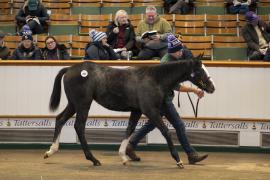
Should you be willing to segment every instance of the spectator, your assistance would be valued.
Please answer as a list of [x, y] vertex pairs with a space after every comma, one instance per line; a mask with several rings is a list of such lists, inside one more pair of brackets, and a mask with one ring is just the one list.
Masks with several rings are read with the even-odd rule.
[[8, 59], [9, 55], [10, 55], [10, 51], [8, 47], [5, 46], [4, 39], [5, 35], [1, 30], [0, 32], [0, 60], [4, 60]]
[[111, 22], [107, 28], [106, 33], [108, 37], [108, 44], [112, 45], [112, 47], [118, 54], [121, 59], [128, 59], [129, 52], [127, 51], [135, 51], [135, 35], [134, 28], [130, 21], [128, 19], [128, 15], [126, 11], [124, 10], [120, 10], [116, 12], [115, 19], [113, 22]]
[[192, 12], [193, 8], [194, 8], [194, 4], [193, 0], [165, 0], [165, 8], [166, 12], [170, 13], [171, 14], [190, 14], [188, 13]]
[[17, 26], [19, 27], [19, 31], [21, 31], [22, 26], [26, 24], [28, 25], [33, 33], [34, 34], [38, 34], [45, 33], [45, 28], [48, 26], [46, 21], [49, 20], [49, 16], [46, 9], [39, 0], [27, 0], [19, 11], [16, 16]]
[[90, 38], [93, 41], [86, 45], [85, 51], [85, 55], [84, 59], [89, 60], [114, 60], [119, 59], [117, 55], [112, 48], [107, 42], [107, 37], [106, 33], [102, 32], [99, 32], [93, 29], [89, 32]]
[[15, 49], [11, 57], [9, 58], [12, 60], [39, 60], [43, 59], [42, 57], [41, 50], [37, 47], [34, 45], [33, 41], [33, 37], [30, 35], [23, 35], [22, 37], [22, 41], [19, 45], [19, 47]]
[[[185, 125], [181, 118], [176, 110], [172, 101], [174, 96], [173, 90], [170, 90], [164, 99], [164, 102], [161, 108], [161, 116], [165, 116], [168, 120], [173, 126], [175, 128], [178, 139], [187, 155], [190, 164], [194, 164], [203, 160], [208, 157], [208, 154], [200, 156], [193, 147], [189, 144], [185, 129]], [[168, 53], [161, 59], [161, 63], [168, 63], [174, 61], [178, 61], [184, 59], [189, 59], [193, 57], [192, 53], [182, 45], [181, 41], [180, 41], [173, 35], [168, 35]], [[135, 154], [134, 150], [139, 142], [144, 136], [155, 128], [155, 127], [149, 120], [141, 129], [133, 134], [130, 139], [126, 150], [126, 154], [130, 157], [131, 160], [135, 161], [139, 161], [141, 159]], [[200, 98], [204, 97], [204, 91], [197, 89], [193, 87], [189, 87], [182, 85], [178, 85], [175, 90], [183, 92], [192, 92]]]
[[[251, 10], [255, 10], [256, 6], [256, 0], [227, 0], [226, 9], [227, 7], [227, 12], [230, 14], [244, 14]], [[255, 5], [255, 9], [254, 7]]]
[[[136, 41], [141, 44], [141, 49], [138, 55], [137, 59], [143, 59], [141, 60], [151, 59], [156, 56], [161, 58], [162, 57], [166, 54], [167, 50], [167, 33], [171, 33], [172, 31], [171, 25], [163, 18], [159, 17], [159, 16], [155, 7], [153, 6], [148, 6], [146, 9], [146, 14], [145, 12], [146, 17], [145, 20], [140, 21], [137, 28], [136, 37]], [[155, 32], [157, 33], [147, 36], [144, 37], [145, 33], [150, 32], [150, 31]]]
[[46, 60], [69, 60], [70, 58], [70, 56], [65, 45], [63, 44], [59, 44], [55, 38], [56, 37], [50, 36], [48, 36], [45, 40], [45, 47], [42, 52], [43, 58]]
[[247, 22], [243, 28], [242, 29], [242, 35], [246, 42], [248, 47], [248, 51], [249, 59], [252, 60], [263, 60], [268, 48], [269, 48], [270, 34], [270, 25], [259, 19], [259, 18], [254, 12], [250, 11], [246, 13], [245, 17]]

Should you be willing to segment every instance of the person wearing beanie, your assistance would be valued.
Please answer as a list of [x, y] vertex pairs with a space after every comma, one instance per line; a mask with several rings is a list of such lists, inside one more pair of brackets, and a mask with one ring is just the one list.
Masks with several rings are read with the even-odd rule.
[[9, 55], [10, 55], [10, 51], [8, 47], [5, 46], [4, 37], [5, 37], [5, 33], [1, 31], [0, 32], [0, 60], [4, 60], [8, 59]]
[[[177, 137], [188, 157], [189, 164], [194, 164], [203, 160], [209, 156], [207, 154], [203, 155], [199, 155], [196, 151], [190, 144], [187, 137], [185, 129], [185, 125], [183, 121], [180, 117], [173, 103], [174, 94], [173, 90], [184, 92], [192, 92], [200, 98], [204, 97], [204, 91], [196, 88], [182, 85], [178, 85], [175, 89], [170, 90], [165, 98], [164, 102], [161, 108], [161, 116], [165, 116], [170, 123], [172, 124], [176, 131]], [[185, 59], [189, 59], [193, 58], [192, 53], [184, 47], [180, 40], [179, 40], [171, 33], [168, 37], [168, 53], [161, 59], [161, 63], [169, 63], [173, 61], [177, 61]], [[144, 136], [156, 127], [148, 120], [138, 131], [133, 134], [128, 144], [126, 149], [126, 153], [132, 161], [140, 161], [140, 158], [135, 154], [134, 150], [139, 142]], [[185, 53], [186, 50], [189, 53]]]
[[68, 52], [67, 51], [67, 47], [63, 44], [59, 44], [55, 38], [54, 36], [47, 36], [45, 40], [45, 48], [42, 49], [42, 53], [44, 60], [69, 60], [70, 58], [70, 56]]
[[39, 0], [27, 0], [19, 11], [16, 16], [16, 21], [18, 28], [19, 34], [22, 35], [23, 35], [23, 31], [22, 27], [27, 24], [34, 35], [35, 34], [41, 34], [46, 32], [47, 30], [48, 25], [47, 22], [49, 20], [49, 16], [46, 9]]
[[35, 46], [33, 42], [33, 38], [32, 35], [23, 35], [22, 38], [22, 40], [18, 47], [18, 48], [15, 49], [12, 55], [9, 59], [14, 60], [40, 60], [44, 59], [42, 57], [41, 50], [37, 47]]
[[260, 20], [258, 16], [252, 11], [250, 11], [245, 14], [246, 24], [242, 27], [241, 32], [242, 35], [248, 47], [248, 55], [250, 60], [264, 60], [266, 54], [269, 53], [270, 41], [270, 25], [265, 22], [262, 20]]
[[107, 42], [107, 37], [106, 33], [97, 31], [94, 29], [92, 29], [89, 33], [89, 34], [91, 41], [86, 46], [85, 51], [85, 55], [84, 59], [87, 60], [115, 60], [119, 59], [119, 58], [112, 48]]

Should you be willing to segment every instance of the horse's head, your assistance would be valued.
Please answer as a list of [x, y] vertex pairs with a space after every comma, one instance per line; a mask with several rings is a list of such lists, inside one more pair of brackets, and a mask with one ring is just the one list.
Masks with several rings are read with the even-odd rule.
[[206, 68], [202, 63], [197, 56], [198, 60], [193, 60], [192, 71], [189, 78], [190, 81], [201, 89], [207, 92], [208, 93], [213, 93], [215, 90], [215, 86], [213, 81], [211, 77], [210, 77], [208, 72]]

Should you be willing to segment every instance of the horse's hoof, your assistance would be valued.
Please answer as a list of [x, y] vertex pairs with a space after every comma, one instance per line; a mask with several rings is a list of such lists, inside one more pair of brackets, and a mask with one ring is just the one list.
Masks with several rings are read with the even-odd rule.
[[48, 153], [47, 155], [47, 151], [44, 155], [44, 159], [45, 159], [49, 158]]
[[127, 165], [128, 161], [129, 160], [125, 160], [124, 162], [123, 160], [123, 165]]
[[177, 165], [180, 169], [184, 169], [184, 165], [182, 161], [181, 161], [177, 163]]
[[101, 163], [97, 160], [92, 164], [95, 166], [101, 166]]

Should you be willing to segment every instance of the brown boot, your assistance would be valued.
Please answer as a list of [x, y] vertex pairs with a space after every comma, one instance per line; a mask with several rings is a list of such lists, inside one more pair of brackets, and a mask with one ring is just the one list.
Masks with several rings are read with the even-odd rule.
[[126, 154], [130, 159], [132, 161], [140, 161], [140, 157], [139, 157], [135, 154], [134, 149], [131, 144], [128, 144], [126, 150]]
[[207, 158], [208, 156], [208, 154], [203, 155], [199, 156], [201, 155], [198, 155], [198, 153], [192, 153], [188, 154], [189, 165], [190, 164], [194, 164], [203, 160]]

